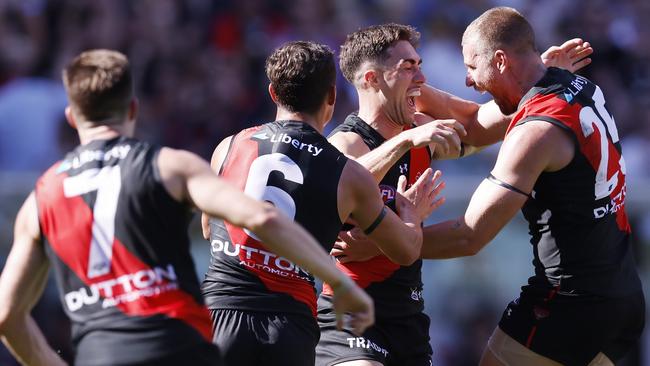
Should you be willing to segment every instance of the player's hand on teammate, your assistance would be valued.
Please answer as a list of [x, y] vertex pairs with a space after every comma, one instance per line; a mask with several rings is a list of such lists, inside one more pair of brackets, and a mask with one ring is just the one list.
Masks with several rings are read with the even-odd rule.
[[590, 64], [592, 60], [589, 56], [593, 53], [593, 49], [589, 43], [579, 38], [575, 38], [565, 42], [560, 46], [551, 46], [540, 56], [546, 67], [556, 67], [565, 69], [571, 72], [575, 72]]
[[344, 230], [339, 233], [338, 239], [329, 254], [333, 256], [341, 263], [356, 262], [361, 262], [366, 261], [382, 253], [381, 250], [377, 247], [373, 241], [367, 237], [359, 227], [355, 226], [352, 230]]
[[345, 280], [336, 286], [332, 286], [334, 294], [333, 299], [333, 307], [335, 311], [337, 320], [337, 329], [342, 330], [343, 328], [350, 329], [355, 335], [360, 335], [370, 326], [375, 323], [374, 312], [374, 304], [372, 298], [352, 280], [345, 275]]
[[[432, 150], [441, 150], [446, 155], [453, 151], [460, 151], [461, 142], [461, 138], [467, 134], [463, 125], [455, 119], [432, 120], [430, 119], [415, 128], [410, 129], [404, 132], [409, 134], [409, 138], [414, 147], [421, 147], [429, 145]], [[421, 120], [416, 112], [416, 123]]]
[[434, 174], [433, 169], [427, 168], [412, 186], [407, 190], [407, 180], [405, 176], [400, 176], [398, 183], [396, 198], [396, 205], [401, 217], [402, 210], [413, 208], [422, 222], [436, 209], [445, 202], [445, 197], [437, 197], [445, 186], [445, 182], [440, 180], [442, 173], [437, 169]]
[[420, 126], [416, 129], [422, 128], [428, 125], [433, 128], [433, 126], [444, 127], [448, 129], [452, 129], [456, 133], [447, 134], [452, 143], [448, 143], [448, 148], [442, 145], [436, 144], [430, 144], [432, 159], [438, 160], [447, 159], [455, 159], [461, 157], [462, 145], [461, 137], [468, 135], [464, 126], [464, 125], [453, 119], [441, 120], [437, 120], [425, 113], [417, 112], [414, 116], [416, 124]]

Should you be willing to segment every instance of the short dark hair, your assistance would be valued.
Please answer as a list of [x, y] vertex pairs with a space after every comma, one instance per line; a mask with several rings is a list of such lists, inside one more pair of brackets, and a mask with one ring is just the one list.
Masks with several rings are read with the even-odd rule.
[[278, 48], [267, 58], [265, 68], [267, 76], [279, 103], [285, 108], [292, 112], [297, 112], [316, 113], [322, 105], [330, 89], [336, 82], [336, 69], [332, 50], [328, 46], [308, 41], [292, 41], [284, 44]]
[[412, 26], [390, 23], [386, 24], [371, 26], [357, 31], [348, 35], [341, 48], [340, 57], [340, 68], [344, 76], [349, 82], [354, 83], [355, 75], [359, 69], [366, 61], [375, 62], [384, 62], [389, 56], [387, 50], [399, 41], [407, 41], [415, 48], [419, 46], [420, 33]]
[[463, 35], [463, 44], [471, 40], [473, 41], [476, 48], [477, 53], [483, 56], [487, 56], [491, 55], [498, 49], [508, 50], [519, 53], [528, 52], [532, 51], [537, 52], [535, 41], [535, 36], [533, 28], [523, 15], [513, 8], [507, 7], [496, 7], [486, 11], [472, 22], [466, 29]]
[[70, 105], [88, 121], [95, 122], [108, 121], [117, 117], [122, 117], [127, 111], [133, 96], [133, 83], [128, 58], [120, 52], [103, 49], [96, 49], [83, 52], [71, 61], [63, 71], [63, 82], [66, 89]]

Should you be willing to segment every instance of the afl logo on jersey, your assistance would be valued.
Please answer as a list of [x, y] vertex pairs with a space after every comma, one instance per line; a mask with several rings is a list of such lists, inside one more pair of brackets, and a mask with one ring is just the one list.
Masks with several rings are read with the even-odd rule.
[[394, 200], [396, 191], [394, 187], [387, 185], [382, 185], [384, 184], [380, 185], [379, 186], [382, 197], [384, 203], [386, 203]]

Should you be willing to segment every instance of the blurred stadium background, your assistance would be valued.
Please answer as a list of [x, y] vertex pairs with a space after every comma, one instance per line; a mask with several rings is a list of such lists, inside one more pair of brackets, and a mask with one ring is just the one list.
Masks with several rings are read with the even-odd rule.
[[[415, 25], [423, 35], [419, 51], [429, 84], [477, 102], [487, 100], [464, 86], [464, 70], [459, 43], [464, 27], [487, 8], [497, 5], [514, 6], [527, 16], [535, 28], [540, 50], [578, 35], [591, 42], [596, 50], [593, 64], [581, 72], [601, 86], [619, 127], [628, 169], [628, 209], [632, 219], [637, 262], [648, 294], [650, 289], [650, 61], [650, 3], [646, 0], [605, 1], [525, 0], [295, 0], [185, 0], [0, 0], [0, 266], [4, 263], [11, 245], [13, 218], [40, 173], [78, 142], [73, 130], [64, 122], [65, 95], [60, 79], [60, 68], [74, 55], [84, 49], [102, 47], [124, 51], [131, 59], [141, 106], [137, 136], [162, 144], [189, 149], [208, 159], [215, 145], [224, 137], [244, 127], [269, 121], [274, 118], [274, 108], [266, 92], [267, 83], [263, 70], [264, 59], [272, 49], [287, 40], [308, 39], [326, 43], [336, 51], [347, 33], [367, 25], [391, 21]], [[435, 365], [476, 365], [486, 341], [507, 302], [513, 298], [532, 271], [532, 256], [524, 221], [519, 215], [487, 248], [473, 258], [427, 262], [424, 267], [425, 299], [432, 320], [431, 331]], [[449, 202], [432, 216], [431, 222], [461, 214], [476, 186], [491, 169], [498, 146], [459, 161], [437, 163], [448, 183], [445, 194]], [[51, 282], [33, 313], [53, 346], [68, 360], [71, 354], [67, 321], [60, 307], [54, 286]], [[338, 104], [330, 129], [357, 107], [356, 92], [340, 77], [338, 84]], [[650, 334], [647, 330], [638, 348], [624, 361], [623, 365], [650, 365]], [[195, 225], [193, 236], [198, 276], [202, 276], [208, 263], [208, 248]], [[11, 355], [0, 345], [0, 366], [16, 365]]]

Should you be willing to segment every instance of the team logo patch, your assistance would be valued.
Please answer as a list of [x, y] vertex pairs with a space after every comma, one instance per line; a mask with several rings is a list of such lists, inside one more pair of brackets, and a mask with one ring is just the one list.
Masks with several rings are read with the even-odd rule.
[[379, 186], [382, 197], [384, 203], [386, 203], [395, 199], [396, 191], [394, 187], [387, 185], [380, 184]]

